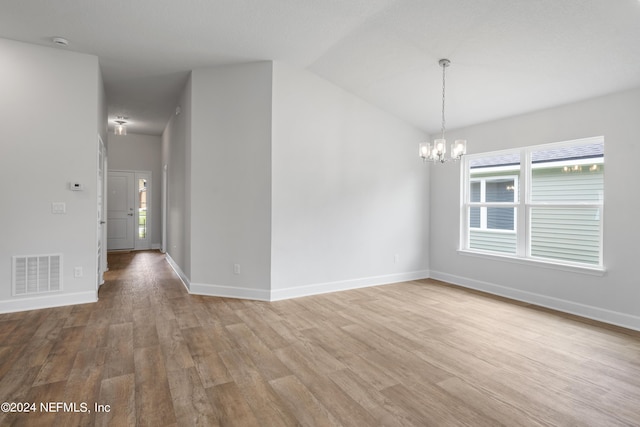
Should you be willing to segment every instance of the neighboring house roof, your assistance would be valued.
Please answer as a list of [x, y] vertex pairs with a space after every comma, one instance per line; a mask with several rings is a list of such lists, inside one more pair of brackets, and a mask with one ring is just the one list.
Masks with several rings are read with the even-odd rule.
[[534, 151], [532, 154], [532, 163], [539, 163], [556, 161], [582, 159], [603, 157], [604, 153], [604, 144], [601, 142], [592, 144], [566, 147], [562, 147], [554, 149], [541, 151]]
[[[540, 163], [581, 159], [596, 158], [604, 157], [604, 145], [601, 141], [597, 143], [574, 146], [569, 146], [550, 149], [541, 149], [532, 153], [532, 163]], [[470, 168], [476, 168], [502, 166], [517, 165], [521, 162], [519, 153], [508, 153], [473, 159], [470, 162]]]

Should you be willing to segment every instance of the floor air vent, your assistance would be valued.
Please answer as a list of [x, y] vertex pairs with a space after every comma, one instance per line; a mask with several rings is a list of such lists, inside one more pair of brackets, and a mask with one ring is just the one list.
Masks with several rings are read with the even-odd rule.
[[24, 295], [44, 293], [54, 291], [58, 291], [62, 289], [62, 254], [51, 254], [49, 255], [14, 256], [12, 273], [13, 283], [13, 295]]

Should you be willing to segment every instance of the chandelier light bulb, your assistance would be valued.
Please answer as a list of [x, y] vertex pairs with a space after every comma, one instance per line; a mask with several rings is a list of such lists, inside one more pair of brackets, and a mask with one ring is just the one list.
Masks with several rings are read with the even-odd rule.
[[430, 144], [426, 142], [424, 142], [419, 144], [419, 154], [421, 158], [425, 161], [429, 158], [431, 149], [430, 148]]
[[453, 144], [452, 142], [451, 155], [454, 158], [458, 158], [465, 154], [466, 154], [466, 140], [456, 140]]

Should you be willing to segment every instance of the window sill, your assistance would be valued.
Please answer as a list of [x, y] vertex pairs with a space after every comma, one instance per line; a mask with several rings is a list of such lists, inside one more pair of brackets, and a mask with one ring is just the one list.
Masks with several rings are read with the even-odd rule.
[[522, 258], [514, 256], [494, 254], [494, 253], [465, 250], [460, 249], [457, 252], [462, 255], [512, 263], [539, 267], [544, 268], [566, 271], [597, 276], [603, 276], [607, 273], [605, 268], [596, 266], [592, 267], [556, 262], [552, 262], [545, 260], [541, 260], [529, 258]]

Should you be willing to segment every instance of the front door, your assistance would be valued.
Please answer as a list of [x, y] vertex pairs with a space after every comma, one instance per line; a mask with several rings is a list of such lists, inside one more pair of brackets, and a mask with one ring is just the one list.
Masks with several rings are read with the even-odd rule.
[[119, 250], [134, 249], [135, 211], [134, 172], [122, 171], [109, 171], [107, 187], [108, 191], [107, 238], [107, 246], [108, 250]]

